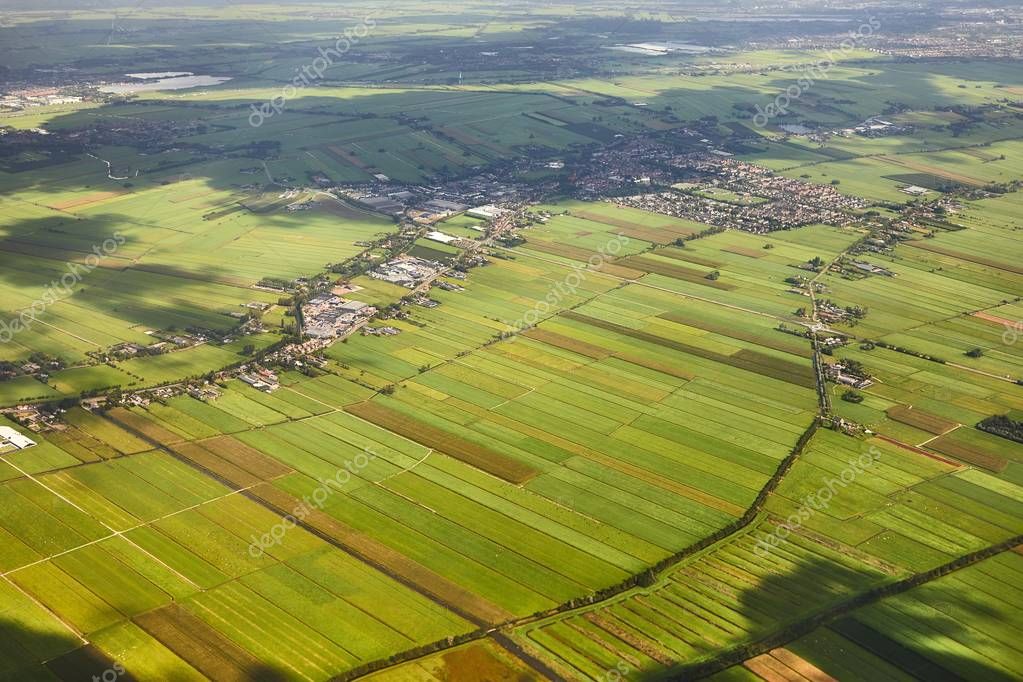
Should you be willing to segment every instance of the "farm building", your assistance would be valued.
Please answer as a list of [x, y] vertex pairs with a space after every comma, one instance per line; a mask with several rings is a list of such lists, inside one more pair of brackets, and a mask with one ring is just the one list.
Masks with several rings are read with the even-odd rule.
[[23, 450], [35, 446], [36, 443], [16, 430], [12, 428], [4, 426], [0, 426], [0, 448], [12, 446], [19, 450]]

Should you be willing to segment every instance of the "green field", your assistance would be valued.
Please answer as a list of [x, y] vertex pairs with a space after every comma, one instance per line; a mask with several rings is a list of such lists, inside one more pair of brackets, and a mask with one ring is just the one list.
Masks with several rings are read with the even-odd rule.
[[[1023, 368], [1023, 112], [1016, 7], [872, 7], [884, 28], [868, 41], [834, 52], [863, 9], [837, 6], [770, 8], [588, 4], [376, 3], [108, 8], [49, 4], [0, 16], [4, 87], [0, 118], [0, 422], [36, 444], [0, 443], [0, 681], [97, 679], [121, 668], [135, 679], [450, 682], [537, 680], [1014, 680], [1023, 668], [1023, 558]], [[314, 295], [334, 291], [378, 309], [340, 342], [297, 344]], [[168, 70], [230, 78], [219, 85], [111, 94], [84, 85]], [[378, 265], [405, 254], [444, 262], [444, 272], [415, 290], [379, 279]], [[289, 93], [293, 79], [344, 32], [364, 31], [326, 71]], [[832, 67], [762, 126], [753, 116], [824, 60]], [[492, 220], [420, 211], [438, 198], [473, 207], [496, 203], [510, 212]], [[407, 216], [370, 212], [370, 197], [406, 198]], [[264, 364], [280, 384], [262, 391], [248, 384]], [[458, 237], [457, 246], [427, 239], [430, 229]], [[672, 217], [662, 196], [692, 202]]]

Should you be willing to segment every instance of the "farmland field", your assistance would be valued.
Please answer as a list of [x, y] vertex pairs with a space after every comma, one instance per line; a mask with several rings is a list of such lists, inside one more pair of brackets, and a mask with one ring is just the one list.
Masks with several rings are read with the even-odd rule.
[[[919, 674], [954, 675], [964, 679], [1013, 679], [1017, 674], [1019, 653], [1014, 634], [1016, 585], [1021, 567], [1019, 554], [1006, 552], [949, 576], [858, 610], [787, 645], [744, 663], [745, 668], [768, 680], [780, 663], [787, 669], [800, 671], [811, 670], [847, 680], [872, 679], [879, 673], [888, 679], [916, 679]], [[902, 636], [908, 624], [914, 635]]]
[[32, 8], [15, 3], [0, 16], [0, 611], [0, 682], [108, 680], [454, 682], [548, 680], [1014, 680], [1023, 676], [1023, 240], [1023, 79], [1019, 7], [987, 3], [940, 7], [897, 0], [868, 8], [801, 1], [789, 7], [453, 3], [162, 3], [121, 9], [54, 0]]

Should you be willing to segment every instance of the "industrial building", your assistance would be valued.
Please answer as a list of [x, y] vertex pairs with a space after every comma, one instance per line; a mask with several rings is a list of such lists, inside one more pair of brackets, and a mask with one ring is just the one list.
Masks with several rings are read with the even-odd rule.
[[35, 442], [18, 431], [10, 427], [4, 426], [0, 426], [0, 451], [7, 449], [8, 447], [12, 447], [18, 450], [23, 450], [35, 446]]

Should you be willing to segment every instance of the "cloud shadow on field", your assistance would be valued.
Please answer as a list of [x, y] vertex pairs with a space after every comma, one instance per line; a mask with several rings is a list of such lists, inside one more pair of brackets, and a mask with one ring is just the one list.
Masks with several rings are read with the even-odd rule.
[[[134, 673], [128, 662], [117, 660], [92, 643], [84, 643], [66, 630], [44, 632], [20, 622], [0, 617], [0, 680], [58, 679], [62, 682], [91, 682], [97, 679], [107, 682], [138, 682], [148, 678]], [[253, 658], [243, 651], [244, 663], [239, 662], [235, 671], [237, 678], [259, 682], [283, 682], [291, 678], [284, 670]], [[165, 679], [176, 679], [175, 672], [181, 672], [182, 666], [195, 672], [216, 674], [212, 668], [202, 669], [208, 664], [202, 657], [191, 656], [182, 650], [178, 670], [153, 670], [151, 662], [146, 669], [147, 674], [166, 675]], [[125, 659], [138, 658], [139, 652], [134, 652]], [[164, 644], [153, 638], [156, 647]]]
[[[979, 654], [969, 659], [944, 645], [943, 636], [968, 644], [976, 634], [969, 629], [969, 623], [996, 620], [1001, 615], [972, 595], [941, 584], [941, 579], [852, 608], [820, 625], [815, 616], [850, 601], [863, 592], [880, 585], [880, 574], [859, 571], [819, 558], [797, 558], [793, 571], [773, 574], [735, 595], [711, 575], [685, 576], [679, 582], [703, 581], [708, 589], [722, 593], [721, 610], [715, 614], [726, 620], [755, 621], [740, 638], [723, 634], [718, 646], [708, 642], [700, 662], [688, 662], [669, 669], [636, 674], [636, 680], [701, 680], [711, 674], [705, 666], [723, 652], [736, 652], [748, 659], [760, 653], [747, 644], [771, 637], [782, 643], [777, 645], [820, 665], [826, 673], [833, 672], [827, 662], [834, 659], [834, 651], [814, 648], [820, 634], [848, 638], [864, 657], [876, 656], [876, 679], [904, 677], [950, 681], [987, 680], [1008, 682], [1014, 678]], [[907, 609], [907, 598], [913, 597], [928, 605], [921, 607], [918, 601]], [[772, 552], [785, 553], [784, 544]], [[853, 655], [848, 662], [863, 660]], [[700, 610], [695, 604], [692, 617]], [[819, 661], [812, 653], [821, 652]], [[934, 634], [929, 641], [924, 633]]]

